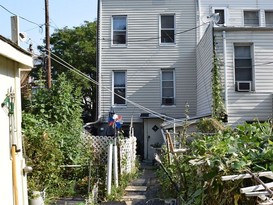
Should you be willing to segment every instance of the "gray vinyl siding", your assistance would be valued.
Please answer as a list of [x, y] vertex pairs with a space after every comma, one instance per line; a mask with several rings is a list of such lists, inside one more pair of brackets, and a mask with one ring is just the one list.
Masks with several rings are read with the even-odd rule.
[[[236, 124], [245, 121], [252, 121], [256, 119], [263, 121], [272, 117], [272, 103], [273, 81], [273, 35], [273, 30], [258, 30], [260, 29], [245, 30], [247, 29], [235, 30], [230, 29], [226, 31], [227, 46], [226, 50], [227, 56], [226, 62], [227, 68], [227, 79], [228, 101], [228, 107], [229, 124]], [[253, 76], [254, 90], [250, 92], [239, 92], [235, 91], [234, 64], [234, 43], [247, 43], [253, 45]], [[217, 52], [221, 60], [222, 58], [223, 49], [222, 44], [223, 41], [222, 36], [222, 31], [215, 31], [217, 47]], [[222, 68], [222, 74], [224, 71], [222, 66]]]
[[206, 31], [201, 40], [198, 44], [196, 51], [197, 53], [197, 114], [198, 116], [211, 113], [212, 92], [211, 75], [211, 71], [213, 67], [213, 41], [212, 28], [213, 27], [209, 26]]
[[[100, 56], [101, 54], [100, 69], [101, 80], [102, 86], [101, 91], [100, 112], [102, 116], [107, 117], [112, 103], [112, 95], [109, 90], [112, 86], [112, 72], [115, 70], [125, 70], [127, 73], [127, 88], [126, 95], [129, 100], [153, 111], [175, 118], [184, 117], [185, 103], [188, 102], [190, 106], [190, 115], [196, 115], [196, 64], [195, 60], [196, 30], [176, 35], [176, 45], [163, 46], [159, 45], [159, 20], [160, 14], [175, 14], [176, 34], [192, 28], [196, 25], [195, 10], [195, 3], [190, 0], [183, 1], [179, 0], [164, 1], [146, 0], [129, 1], [127, 0], [101, 0], [101, 22], [100, 39], [101, 43]], [[175, 68], [175, 106], [161, 106], [161, 94], [160, 71], [165, 68]], [[111, 46], [111, 19], [112, 15], [127, 15], [127, 47], [117, 47]], [[132, 115], [134, 116], [134, 121], [140, 121], [139, 117], [141, 113], [146, 113], [150, 111], [140, 109], [128, 101], [126, 106], [114, 106], [115, 112], [123, 116], [124, 121], [129, 121]]]
[[[218, 8], [216, 7], [226, 8], [226, 13], [227, 17], [226, 26], [229, 27], [240, 27], [244, 26], [244, 18], [243, 11], [246, 10], [258, 10], [260, 14], [260, 27], [265, 27], [265, 18], [264, 20], [265, 13], [264, 15], [265, 10], [272, 10], [273, 8], [273, 1], [271, 0], [249, 0], [245, 1], [241, 0], [240, 1], [236, 0], [200, 0], [199, 15], [200, 15], [199, 19], [199, 23], [201, 24], [210, 21], [206, 18], [212, 13], [212, 8]], [[201, 36], [203, 35], [205, 31], [205, 27], [200, 27], [199, 31]]]

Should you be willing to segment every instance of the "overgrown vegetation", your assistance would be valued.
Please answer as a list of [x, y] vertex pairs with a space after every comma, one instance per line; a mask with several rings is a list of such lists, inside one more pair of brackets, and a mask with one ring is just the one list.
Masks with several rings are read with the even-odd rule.
[[211, 205], [228, 204], [255, 204], [255, 198], [247, 198], [240, 194], [240, 189], [246, 185], [253, 185], [252, 180], [221, 182], [221, 176], [234, 174], [245, 173], [249, 170], [256, 172], [269, 170], [273, 171], [273, 146], [272, 125], [269, 121], [264, 123], [254, 122], [256, 123], [239, 125], [235, 130], [229, 129], [218, 132], [211, 136], [195, 134], [193, 142], [187, 145], [188, 151], [183, 154], [178, 156], [179, 163], [174, 163], [168, 164], [167, 156], [163, 154], [163, 159], [164, 165], [172, 176], [175, 182], [179, 182], [179, 193], [173, 192], [174, 188], [163, 171], [159, 171], [159, 176], [163, 189], [163, 193], [182, 200], [184, 204], [198, 205], [203, 204]]
[[[27, 164], [33, 167], [33, 171], [28, 176], [28, 182], [29, 190], [41, 191], [46, 190], [47, 198], [55, 197], [87, 194], [87, 189], [79, 193], [75, 192], [75, 186], [83, 180], [88, 174], [88, 169], [91, 155], [81, 142], [82, 128], [82, 119], [81, 94], [80, 90], [75, 88], [67, 79], [63, 73], [58, 78], [51, 89], [46, 89], [41, 78], [39, 86], [32, 96], [24, 101], [23, 114], [23, 120], [22, 125], [24, 137], [24, 146]], [[62, 168], [61, 165], [76, 165], [81, 165], [81, 168]]]

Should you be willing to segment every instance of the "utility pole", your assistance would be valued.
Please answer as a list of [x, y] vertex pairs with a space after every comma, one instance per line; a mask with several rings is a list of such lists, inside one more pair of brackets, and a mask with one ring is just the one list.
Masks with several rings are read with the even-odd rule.
[[47, 58], [46, 62], [47, 78], [47, 87], [50, 88], [51, 88], [51, 62], [50, 45], [50, 38], [49, 21], [49, 11], [48, 0], [45, 0], [45, 25], [46, 31], [45, 35], [46, 41], [46, 50]]

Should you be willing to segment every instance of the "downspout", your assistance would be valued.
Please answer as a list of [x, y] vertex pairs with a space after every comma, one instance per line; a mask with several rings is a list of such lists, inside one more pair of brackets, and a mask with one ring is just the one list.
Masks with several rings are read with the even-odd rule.
[[100, 12], [101, 7], [100, 2], [101, 4], [101, 0], [97, 0], [97, 22], [96, 41], [96, 79], [97, 83], [96, 88], [96, 97], [97, 101], [96, 106], [96, 120], [93, 122], [86, 123], [83, 127], [85, 128], [86, 127], [89, 125], [97, 124], [101, 119], [100, 105], [99, 105], [101, 101], [101, 97], [100, 92], [101, 94], [100, 78], [101, 80], [100, 72], [100, 68], [101, 54], [100, 56], [101, 41], [99, 37], [100, 37], [100, 18], [101, 10]]
[[[201, 5], [199, 4], [201, 4], [200, 0], [197, 0], [197, 9], [196, 7], [197, 11], [198, 21], [196, 26], [202, 25], [201, 24], [201, 10], [200, 12]], [[197, 45], [200, 39], [201, 27], [198, 28], [197, 39]]]
[[228, 96], [227, 81], [227, 68], [226, 57], [227, 59], [226, 54], [227, 56], [226, 51], [226, 31], [224, 31], [222, 32], [223, 40], [223, 55], [224, 71], [224, 94], [225, 92], [224, 96], [224, 100], [226, 112], [227, 115], [228, 113]]

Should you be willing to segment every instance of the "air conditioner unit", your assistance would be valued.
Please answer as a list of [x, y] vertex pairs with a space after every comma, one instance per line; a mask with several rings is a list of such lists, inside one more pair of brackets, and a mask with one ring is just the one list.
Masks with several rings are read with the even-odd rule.
[[243, 92], [247, 92], [251, 91], [251, 81], [238, 81], [236, 82], [237, 84], [237, 91]]

